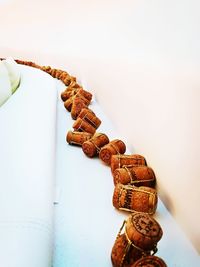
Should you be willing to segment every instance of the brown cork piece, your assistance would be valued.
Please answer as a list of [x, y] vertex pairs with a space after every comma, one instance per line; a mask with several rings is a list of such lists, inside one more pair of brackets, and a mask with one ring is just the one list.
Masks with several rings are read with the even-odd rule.
[[86, 132], [93, 134], [97, 131], [96, 130], [92, 125], [85, 121], [80, 118], [77, 118], [73, 125], [74, 126], [72, 126], [75, 131]]
[[109, 139], [106, 134], [100, 133], [96, 133], [91, 139], [83, 143], [82, 148], [83, 152], [89, 157], [93, 157], [99, 154], [100, 148], [109, 143]]
[[83, 143], [92, 138], [92, 134], [90, 133], [84, 132], [72, 131], [68, 131], [67, 135], [66, 136], [66, 141], [70, 144], [81, 146], [82, 146]]
[[[70, 76], [67, 72], [63, 71], [62, 72], [59, 78], [66, 86], [68, 86], [72, 83], [70, 82], [76, 82], [76, 78], [72, 76]], [[52, 76], [54, 77], [52, 73], [52, 71], [51, 69], [48, 73]]]
[[81, 95], [90, 102], [92, 99], [92, 94], [89, 92], [85, 90], [79, 85], [76, 83], [69, 86], [61, 93], [61, 97], [63, 101], [66, 101], [69, 97], [77, 94], [78, 92]]
[[167, 267], [166, 263], [159, 257], [155, 256], [148, 256], [144, 257], [138, 260], [132, 265], [130, 266], [133, 267]]
[[129, 216], [127, 220], [126, 225], [125, 227], [128, 238], [138, 247], [146, 251], [154, 250], [158, 242], [161, 238], [163, 234], [163, 232], [160, 225], [159, 224], [153, 217], [148, 214], [147, 214], [136, 212]]
[[150, 187], [155, 188], [156, 180], [156, 178], [153, 169], [147, 166], [123, 166], [125, 167], [115, 169], [115, 170], [113, 173], [113, 180], [115, 185], [118, 183], [125, 184], [123, 185], [129, 184], [137, 186], [146, 186]]
[[[70, 112], [72, 109], [72, 116], [73, 118], [79, 116], [75, 114], [77, 113], [76, 110], [77, 102], [80, 103], [82, 103], [82, 107], [81, 109], [85, 107], [88, 108], [86, 107], [90, 104], [90, 100], [89, 100], [83, 96], [83, 91], [85, 90], [81, 89], [78, 89], [78, 90], [75, 95], [73, 95], [67, 99], [64, 103], [65, 108]], [[81, 110], [80, 110], [78, 114], [79, 114]], [[70, 91], [71, 93], [73, 92], [71, 91]], [[73, 106], [74, 103], [74, 108]]]
[[[90, 104], [92, 97], [92, 96], [89, 92], [86, 91], [81, 88], [80, 88], [77, 93], [76, 96], [76, 97], [80, 97], [88, 107], [89, 103]], [[89, 96], [89, 93], [91, 96], [91, 97], [87, 97]]]
[[101, 121], [91, 109], [87, 108], [83, 108], [80, 113], [78, 117], [83, 119], [88, 122], [94, 127], [97, 129], [100, 126], [101, 122]]
[[118, 236], [113, 246], [111, 254], [111, 259], [113, 267], [127, 267], [131, 265], [137, 260], [141, 258], [143, 254], [142, 251], [138, 250], [132, 246], [130, 246], [128, 250], [128, 241], [125, 234], [122, 234]]
[[82, 109], [87, 107], [87, 105], [86, 105], [84, 100], [83, 99], [79, 97], [75, 97], [72, 104], [71, 111], [71, 117], [74, 119], [76, 119], [80, 113]]
[[79, 89], [78, 88], [71, 90], [70, 91], [67, 87], [67, 89], [61, 93], [61, 98], [63, 101], [64, 102], [71, 97], [75, 95], [77, 94], [75, 93], [77, 93]]
[[72, 80], [70, 84], [67, 88], [67, 90], [73, 90], [78, 88], [82, 88], [82, 86], [77, 83], [76, 80]]
[[157, 196], [157, 192], [155, 189], [148, 187], [140, 186], [142, 187], [137, 187], [129, 185], [116, 184], [113, 195], [113, 206], [118, 209], [127, 211], [132, 212], [141, 212], [145, 213], [154, 214], [156, 210], [157, 206], [158, 197]]
[[82, 96], [88, 100], [89, 102], [90, 103], [92, 99], [92, 94], [91, 93], [87, 91], [82, 88], [81, 88], [79, 92]]
[[108, 143], [108, 144], [101, 148], [99, 155], [99, 157], [102, 161], [108, 165], [110, 165], [111, 161], [111, 157], [114, 155], [119, 154], [124, 154], [126, 150], [126, 146], [123, 141], [119, 140], [120, 139], [116, 139], [112, 141]]
[[136, 154], [132, 154], [134, 155], [116, 155], [112, 156], [111, 161], [111, 169], [112, 173], [113, 173], [115, 169], [120, 168], [124, 166], [133, 165], [147, 165], [146, 160], [143, 156]]
[[75, 98], [71, 97], [69, 98], [64, 102], [64, 106], [66, 109], [66, 110], [70, 112], [72, 107], [73, 101], [73, 99]]
[[157, 243], [161, 238], [163, 233], [161, 228], [158, 222], [149, 215], [142, 213], [138, 212], [130, 215], [127, 220], [123, 223], [122, 227], [121, 227], [116, 239], [111, 252], [111, 260], [114, 267], [129, 267], [133, 265], [138, 260], [144, 257], [148, 257], [149, 256], [157, 251]]

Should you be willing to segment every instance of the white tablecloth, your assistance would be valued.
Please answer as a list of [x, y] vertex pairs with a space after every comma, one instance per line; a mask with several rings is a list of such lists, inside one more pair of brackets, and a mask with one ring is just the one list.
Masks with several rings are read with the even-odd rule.
[[29, 67], [21, 66], [20, 67], [22, 77], [20, 86], [13, 96], [0, 108], [0, 265], [6, 267], [44, 267], [51, 266], [52, 257], [53, 227], [53, 195], [55, 175], [55, 148], [56, 116], [56, 95], [55, 80], [48, 75], [38, 70]]

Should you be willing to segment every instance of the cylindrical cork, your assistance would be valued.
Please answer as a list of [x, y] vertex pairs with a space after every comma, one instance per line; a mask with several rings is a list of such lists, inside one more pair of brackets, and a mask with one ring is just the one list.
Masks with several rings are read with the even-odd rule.
[[72, 107], [71, 110], [71, 115], [73, 119], [76, 119], [80, 113], [82, 109], [87, 107], [87, 106], [82, 98], [78, 97], [75, 97], [73, 101]]
[[79, 88], [79, 89], [83, 87], [77, 83], [76, 80], [72, 80], [70, 84], [67, 88], [67, 90], [73, 90]]
[[91, 93], [87, 92], [81, 88], [82, 89], [79, 89], [75, 97], [78, 97], [82, 99], [86, 105], [87, 106], [90, 104], [92, 96], [91, 99], [89, 96], [89, 100], [86, 96], [87, 96]]
[[[67, 72], [63, 71], [60, 75], [59, 79], [67, 86], [71, 83], [72, 78]], [[53, 69], [52, 69], [47, 72], [51, 75], [52, 75]]]
[[167, 267], [166, 263], [159, 257], [155, 256], [145, 256], [138, 260], [132, 265], [130, 266], [133, 267]]
[[101, 122], [101, 121], [95, 114], [92, 110], [87, 108], [83, 108], [80, 113], [78, 117], [79, 117], [90, 123], [93, 127], [97, 129], [100, 126]]
[[[129, 242], [125, 234], [122, 234], [117, 237], [117, 238], [112, 249], [111, 255], [111, 259], [113, 267], [127, 267], [134, 263], [135, 261], [139, 259], [143, 256], [143, 252], [137, 249], [133, 246], [129, 245]], [[145, 253], [148, 255], [151, 253]]]
[[70, 112], [72, 107], [73, 101], [73, 99], [75, 98], [71, 97], [69, 98], [64, 102], [64, 106], [66, 109], [67, 110]]
[[141, 212], [150, 214], [154, 214], [156, 210], [158, 198], [157, 197], [157, 192], [155, 189], [148, 187], [140, 186], [142, 187], [137, 187], [129, 185], [116, 184], [113, 195], [113, 206], [118, 209], [127, 211], [132, 212]]
[[70, 144], [79, 145], [77, 146], [82, 146], [83, 143], [92, 138], [92, 134], [91, 133], [83, 132], [74, 131], [72, 132], [73, 131], [68, 131], [66, 138], [66, 141]]
[[100, 159], [105, 163], [108, 165], [110, 165], [111, 161], [111, 157], [116, 154], [124, 154], [126, 150], [126, 146], [125, 146], [124, 142], [118, 139], [116, 139], [112, 141], [108, 143], [108, 144], [101, 148], [99, 155]]
[[72, 90], [67, 89], [61, 93], [61, 98], [63, 101], [64, 102], [71, 97], [75, 95], [76, 95], [76, 94], [79, 89], [77, 88]]
[[101, 133], [96, 133], [91, 139], [83, 143], [82, 148], [83, 152], [89, 157], [93, 157], [99, 154], [100, 148], [109, 143], [109, 139], [105, 134]]
[[89, 105], [89, 102], [90, 104], [92, 98], [92, 94], [89, 92], [85, 90], [84, 91], [82, 87], [75, 88], [73, 87], [69, 87], [67, 88], [61, 93], [61, 97], [63, 101], [66, 101], [69, 97], [77, 95], [78, 96], [82, 98], [87, 105]]
[[82, 88], [78, 88], [81, 89], [77, 92], [80, 94], [90, 102], [91, 102], [92, 98], [92, 94], [91, 93], [87, 91]]
[[51, 74], [51, 76], [55, 78], [60, 79], [60, 78], [63, 73], [63, 71], [58, 69], [53, 69], [55, 68], [51, 69], [50, 73], [49, 70], [48, 73]]
[[96, 130], [92, 125], [85, 121], [80, 118], [76, 118], [78, 119], [74, 122], [73, 127], [73, 129], [76, 131], [84, 132], [88, 132], [92, 134], [93, 134], [97, 131]]
[[[69, 75], [67, 72], [63, 71], [59, 78], [66, 86], [69, 86], [70, 85], [72, 81], [76, 81], [76, 78]], [[50, 74], [51, 76], [51, 73]]]
[[115, 186], [117, 183], [125, 184], [123, 185], [129, 184], [137, 186], [146, 186], [154, 188], [155, 187], [156, 179], [155, 175], [152, 169], [153, 168], [151, 168], [147, 166], [123, 166], [125, 167], [115, 169], [114, 173], [113, 174], [114, 182]]
[[157, 221], [151, 216], [147, 214], [141, 213], [136, 212], [129, 216], [127, 220], [125, 229], [129, 240], [133, 242], [135, 246], [136, 246], [147, 251], [154, 250], [156, 247], [157, 243], [161, 238], [163, 234], [161, 227]]
[[149, 215], [142, 213], [138, 212], [134, 213], [128, 217], [127, 221], [124, 222], [117, 236], [116, 240], [112, 249], [111, 256], [112, 263], [114, 267], [127, 267], [132, 266], [132, 264], [142, 257], [148, 256], [157, 251], [157, 242], [161, 239], [162, 235], [162, 230], [158, 222]]
[[124, 166], [131, 165], [147, 165], [146, 162], [145, 158], [143, 156], [136, 154], [132, 154], [134, 155], [116, 155], [112, 156], [111, 161], [111, 169], [112, 173], [113, 173], [115, 169], [120, 168]]
[[[76, 114], [77, 104], [81, 102], [82, 103], [82, 107], [81, 109], [88, 106], [90, 104], [90, 100], [89, 100], [82, 95], [82, 93], [83, 89], [78, 89], [78, 90], [75, 95], [74, 95], [67, 99], [64, 103], [65, 108], [69, 111], [71, 111], [73, 106], [73, 109], [72, 116], [79, 116], [77, 115]], [[78, 115], [80, 113], [79, 111]]]

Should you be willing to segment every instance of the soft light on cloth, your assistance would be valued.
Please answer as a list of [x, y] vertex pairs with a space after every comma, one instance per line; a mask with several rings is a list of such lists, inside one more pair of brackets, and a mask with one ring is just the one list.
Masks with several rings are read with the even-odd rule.
[[55, 158], [56, 104], [57, 95], [55, 84], [55, 80], [48, 75], [41, 71], [30, 67], [20, 66], [21, 76], [21, 83], [18, 89], [0, 109], [0, 160], [1, 164], [0, 179], [0, 251], [0, 261], [2, 266], [11, 267], [47, 267], [51, 266], [52, 257], [53, 227], [53, 198]]

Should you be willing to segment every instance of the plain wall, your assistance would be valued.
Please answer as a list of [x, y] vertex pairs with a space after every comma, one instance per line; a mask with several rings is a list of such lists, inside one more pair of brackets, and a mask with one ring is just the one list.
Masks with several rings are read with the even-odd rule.
[[147, 159], [148, 163], [155, 171], [158, 181], [159, 192], [167, 206], [198, 250], [200, 251], [200, 211], [199, 207], [200, 199], [200, 121], [199, 117], [200, 111], [199, 103], [200, 95], [200, 30], [199, 1], [191, 0], [165, 0], [104, 1], [36, 1], [32, 2], [19, 0], [4, 1], [0, 6], [1, 13], [0, 22], [1, 39], [0, 46], [1, 56], [12, 56], [66, 69], [78, 78], [85, 88], [94, 92], [97, 99], [113, 121], [133, 153], [142, 153]]

